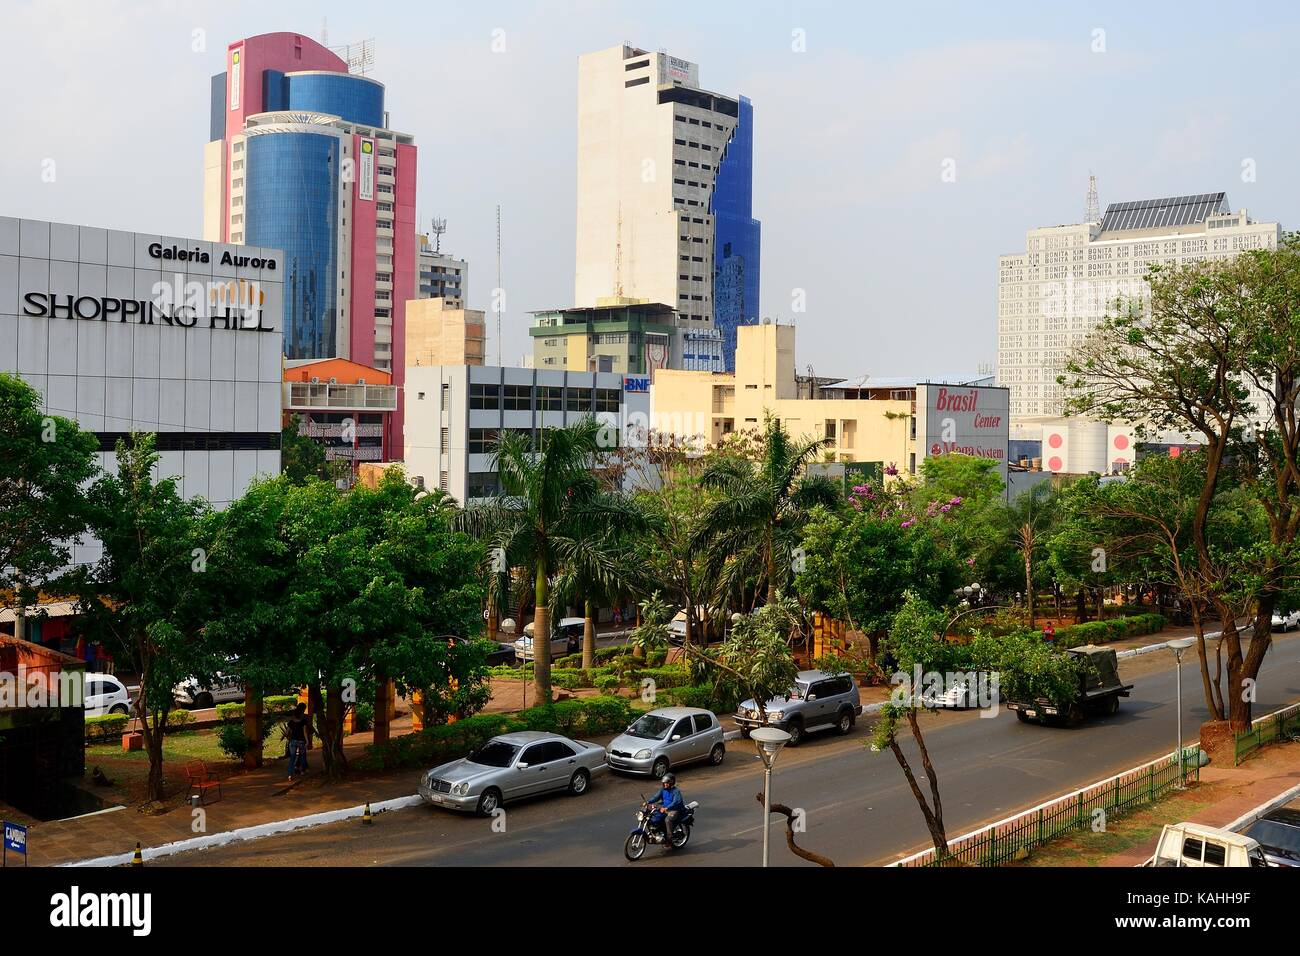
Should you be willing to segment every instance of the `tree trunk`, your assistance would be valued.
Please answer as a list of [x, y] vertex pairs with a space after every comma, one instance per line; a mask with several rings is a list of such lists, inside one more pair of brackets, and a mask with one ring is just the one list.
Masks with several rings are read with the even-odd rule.
[[1026, 549], [1023, 556], [1024, 562], [1028, 619], [1028, 627], [1032, 630], [1035, 626], [1035, 610], [1036, 606], [1032, 570], [1032, 554], [1030, 550]]
[[246, 769], [254, 769], [263, 765], [263, 733], [262, 729], [263, 701], [260, 689], [245, 685], [244, 717], [243, 723], [244, 735], [248, 742], [248, 747], [244, 755], [243, 764]]
[[593, 601], [587, 597], [584, 602], [584, 630], [582, 660], [583, 669], [589, 669], [595, 667], [596, 631], [593, 609]]
[[147, 779], [147, 796], [149, 801], [162, 801], [165, 797], [165, 783], [163, 754], [164, 732], [169, 711], [147, 713], [142, 706], [140, 724], [149, 760], [149, 767]]
[[[935, 815], [921, 790], [910, 765], [895, 737], [890, 739], [889, 746], [901, 768], [922, 813], [931, 836], [937, 860], [945, 860], [948, 855], [948, 845], [941, 817]], [[908, 722], [915, 726], [914, 711]], [[933, 790], [934, 784], [932, 780], [931, 785]], [[921, 741], [919, 735], [916, 740]], [[928, 758], [923, 758], [928, 762]]]
[[386, 743], [390, 738], [390, 699], [393, 688], [392, 680], [385, 677], [381, 674], [377, 674], [377, 679], [373, 709], [373, 744], [379, 744]]
[[537, 704], [551, 703], [550, 664], [549, 593], [549, 585], [545, 561], [538, 560], [535, 579], [535, 599], [533, 645], [534, 684]]
[[313, 699], [311, 708], [316, 717], [318, 735], [320, 739], [320, 754], [325, 775], [334, 779], [346, 773], [347, 765], [343, 742], [344, 717], [346, 708], [343, 700], [341, 684], [329, 687], [323, 700], [318, 685], [309, 687], [309, 696]]

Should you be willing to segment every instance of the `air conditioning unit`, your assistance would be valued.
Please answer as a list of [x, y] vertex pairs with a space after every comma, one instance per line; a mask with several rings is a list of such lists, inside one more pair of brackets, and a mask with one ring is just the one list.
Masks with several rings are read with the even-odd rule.
[[338, 381], [336, 377], [331, 377], [329, 380], [329, 384], [338, 384]]
[[310, 380], [310, 384], [319, 384], [320, 380], [318, 376], [313, 376]]

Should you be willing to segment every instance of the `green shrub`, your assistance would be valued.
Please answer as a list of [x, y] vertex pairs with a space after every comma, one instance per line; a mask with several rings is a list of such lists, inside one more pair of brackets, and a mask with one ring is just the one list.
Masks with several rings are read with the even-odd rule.
[[246, 736], [241, 725], [234, 723], [229, 723], [221, 725], [217, 732], [217, 741], [220, 750], [233, 760], [242, 760], [247, 752], [252, 748], [253, 744]]
[[595, 649], [595, 659], [598, 664], [608, 663], [617, 657], [631, 654], [633, 650], [632, 644], [620, 644]]
[[621, 687], [622, 681], [618, 676], [611, 674], [606, 674], [595, 678], [594, 685], [603, 695], [609, 695], [613, 694]]
[[633, 671], [628, 676], [631, 681], [639, 684], [646, 679], [653, 680], [656, 690], [685, 686], [691, 684], [691, 676], [687, 668], [679, 665], [674, 665], [669, 667], [649, 668]]
[[551, 674], [551, 681], [553, 685], [568, 690], [574, 690], [582, 686], [590, 686], [582, 683], [583, 671], [579, 670], [567, 669], [552, 669]]
[[654, 668], [663, 666], [666, 660], [667, 652], [666, 648], [651, 649], [647, 655], [646, 660], [647, 666]]
[[166, 726], [168, 729], [184, 727], [193, 722], [194, 719], [191, 711], [180, 709], [169, 711], [167, 719]]
[[370, 746], [356, 764], [363, 769], [410, 767], [429, 768], [463, 756], [495, 736], [526, 730], [541, 730], [573, 735], [597, 735], [622, 730], [632, 719], [630, 704], [626, 699], [615, 697], [597, 697], [564, 701], [533, 708], [514, 714], [481, 714], [392, 739], [383, 744]]
[[733, 713], [740, 699], [724, 685], [716, 691], [713, 684], [697, 684], [672, 687], [658, 695], [661, 701], [671, 705], [694, 707], [710, 710], [718, 714]]
[[297, 695], [271, 695], [263, 698], [263, 712], [277, 714], [288, 713], [295, 708], [299, 700]]
[[85, 738], [87, 742], [105, 742], [114, 737], [119, 737], [123, 734], [130, 719], [128, 715], [111, 714], [85, 718]]
[[372, 730], [374, 722], [374, 708], [372, 703], [362, 701], [354, 705], [353, 714], [353, 733], [360, 733]]
[[219, 721], [228, 722], [242, 720], [244, 714], [245, 706], [243, 702], [233, 702], [216, 705], [216, 715]]
[[582, 653], [566, 655], [559, 658], [552, 662], [553, 668], [563, 669], [580, 668], [582, 663]]

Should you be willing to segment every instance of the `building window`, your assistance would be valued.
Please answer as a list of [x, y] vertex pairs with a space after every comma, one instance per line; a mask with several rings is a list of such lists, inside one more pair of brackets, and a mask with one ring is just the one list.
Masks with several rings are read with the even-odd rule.
[[532, 387], [527, 385], [514, 385], [506, 384], [504, 388], [504, 409], [508, 411], [530, 411], [532, 407]]
[[538, 410], [545, 411], [562, 411], [564, 402], [564, 388], [556, 386], [538, 386]]
[[450, 385], [444, 383], [441, 387], [441, 396], [440, 409], [445, 412], [450, 410]]
[[484, 384], [476, 383], [470, 385], [470, 409], [491, 409], [495, 410], [500, 408], [500, 386], [496, 384]]
[[566, 407], [569, 412], [590, 412], [592, 408], [592, 397], [591, 390], [587, 388], [568, 387], [566, 391]]
[[494, 451], [497, 439], [497, 430], [485, 428], [470, 428], [468, 432], [468, 440], [467, 451], [471, 454], [485, 454]]
[[595, 412], [619, 412], [621, 390], [613, 388], [596, 388], [595, 393]]

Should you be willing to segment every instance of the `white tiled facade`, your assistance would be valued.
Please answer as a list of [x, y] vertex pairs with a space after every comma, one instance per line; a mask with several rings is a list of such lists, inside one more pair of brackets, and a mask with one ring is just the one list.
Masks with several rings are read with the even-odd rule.
[[[201, 496], [221, 508], [242, 493], [255, 476], [279, 473], [282, 365], [282, 265], [280, 252], [173, 237], [0, 217], [0, 372], [16, 373], [41, 392], [48, 413], [70, 418], [108, 444], [115, 435], [135, 431], [160, 433], [160, 474], [179, 478], [179, 490], [187, 497]], [[212, 318], [202, 314], [190, 328], [111, 317], [106, 320], [23, 314], [33, 310], [24, 299], [29, 294], [157, 301], [157, 283], [175, 284], [179, 276], [180, 286], [197, 281], [207, 288], [245, 279], [263, 293], [260, 325], [271, 330], [211, 328]], [[151, 244], [207, 253], [209, 262], [164, 260], [149, 255]], [[222, 253], [275, 260], [277, 269], [221, 264]], [[77, 548], [76, 562], [96, 560], [96, 544]], [[100, 464], [109, 471], [116, 467], [114, 452], [100, 451]], [[210, 446], [193, 450], [176, 445]]]
[[1245, 209], [1231, 213], [1225, 198], [1220, 208], [1194, 222], [1107, 230], [1106, 221], [1038, 228], [1027, 231], [1026, 252], [999, 257], [997, 385], [1010, 388], [1011, 438], [1038, 438], [1045, 422], [1054, 422], [1061, 412], [1062, 388], [1056, 383], [1068, 355], [1111, 310], [1117, 297], [1146, 295], [1145, 273], [1149, 264], [1176, 265], [1230, 258], [1248, 249], [1276, 248], [1282, 232], [1277, 222], [1252, 222]]
[[[524, 432], [535, 438], [542, 430], [574, 424], [590, 414], [607, 427], [623, 446], [633, 446], [649, 423], [649, 390], [620, 374], [493, 366], [442, 365], [407, 367], [407, 412], [404, 454], [407, 475], [431, 490], [440, 487], [462, 504], [496, 494], [499, 488], [494, 458], [495, 433], [505, 430]], [[559, 407], [550, 404], [558, 398]]]

